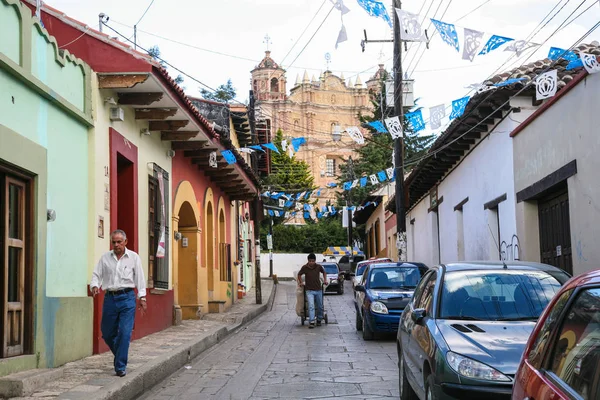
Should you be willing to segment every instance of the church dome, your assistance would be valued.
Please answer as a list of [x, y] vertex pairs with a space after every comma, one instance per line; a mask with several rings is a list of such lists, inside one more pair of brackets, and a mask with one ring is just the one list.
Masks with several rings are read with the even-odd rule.
[[272, 53], [268, 50], [266, 51], [265, 52], [265, 57], [264, 57], [256, 68], [257, 69], [278, 69], [280, 68], [278, 64], [272, 59], [270, 55]]

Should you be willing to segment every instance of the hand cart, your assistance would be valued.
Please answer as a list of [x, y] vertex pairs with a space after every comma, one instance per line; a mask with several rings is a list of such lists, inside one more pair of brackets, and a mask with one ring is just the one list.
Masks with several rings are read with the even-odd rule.
[[[302, 285], [302, 289], [303, 305], [302, 311], [298, 314], [301, 320], [301, 325], [304, 325], [305, 321], [309, 318], [308, 307], [308, 302], [306, 296], [306, 290], [304, 285]], [[328, 325], [328, 318], [324, 303], [325, 303], [324, 295], [327, 285], [323, 284], [322, 286], [323, 296], [323, 321]], [[315, 308], [315, 316], [317, 315], [317, 311]]]

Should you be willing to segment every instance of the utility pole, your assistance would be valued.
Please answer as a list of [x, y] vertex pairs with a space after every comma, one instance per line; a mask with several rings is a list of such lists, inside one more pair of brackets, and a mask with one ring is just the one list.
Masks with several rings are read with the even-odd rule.
[[[350, 258], [352, 258], [353, 252], [353, 224], [352, 213], [350, 208], [351, 204], [351, 190], [347, 191], [346, 201], [348, 220], [348, 245], [350, 248]], [[354, 181], [355, 177], [353, 167], [353, 161], [351, 155], [348, 160], [349, 170], [349, 175], [350, 181]]]
[[273, 277], [273, 255], [272, 251], [273, 247], [273, 218], [269, 217], [269, 233], [271, 240], [271, 244], [269, 247], [269, 277]]
[[261, 276], [260, 253], [260, 220], [263, 212], [260, 201], [260, 193], [257, 193], [257, 196], [255, 200], [254, 236], [255, 242], [255, 246], [259, 248], [255, 252], [255, 284], [256, 304], [262, 304]]
[[[404, 202], [404, 170], [403, 166], [404, 146], [404, 131], [401, 137], [394, 139], [395, 165], [395, 174], [396, 178], [395, 193], [396, 218], [397, 234], [397, 243], [399, 244], [406, 231], [405, 205]], [[402, 45], [401, 41], [399, 19], [397, 14], [395, 8], [401, 9], [401, 0], [393, 0], [394, 30], [394, 61], [393, 65], [394, 85], [394, 104], [395, 112], [402, 124], [403, 122], [403, 85], [402, 62]], [[406, 255], [402, 253], [402, 248], [398, 246], [398, 260], [401, 261], [405, 259]]]

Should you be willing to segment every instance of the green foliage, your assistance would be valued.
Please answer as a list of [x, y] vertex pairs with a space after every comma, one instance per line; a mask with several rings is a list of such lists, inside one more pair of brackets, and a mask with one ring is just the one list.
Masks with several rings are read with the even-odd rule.
[[236, 90], [232, 84], [231, 79], [228, 79], [227, 83], [222, 85], [218, 86], [214, 92], [208, 90], [203, 88], [200, 89], [201, 96], [205, 99], [222, 103], [228, 103], [235, 98], [236, 94]]
[[[316, 223], [311, 223], [303, 226], [289, 225], [273, 225], [273, 247], [275, 252], [296, 253], [307, 253], [314, 252], [316, 255], [322, 252], [329, 246], [345, 246], [347, 243], [347, 233], [346, 229], [342, 227], [338, 218], [321, 219]], [[261, 248], [266, 250], [266, 236], [268, 232], [269, 219], [265, 219], [261, 225], [260, 234]]]
[[281, 143], [284, 138], [283, 132], [279, 128], [273, 141], [275, 145], [278, 149], [279, 153], [272, 151], [271, 154], [272, 172], [266, 177], [264, 186], [270, 188], [268, 190], [289, 193], [295, 193], [314, 190], [316, 188], [314, 184], [314, 178], [308, 164], [303, 161], [297, 160], [282, 149]]
[[158, 62], [161, 66], [166, 67], [165, 63], [163, 62], [161, 58], [160, 60], [161, 54], [159, 47], [160, 46], [155, 45], [148, 49], [148, 53], [151, 57], [153, 59]]

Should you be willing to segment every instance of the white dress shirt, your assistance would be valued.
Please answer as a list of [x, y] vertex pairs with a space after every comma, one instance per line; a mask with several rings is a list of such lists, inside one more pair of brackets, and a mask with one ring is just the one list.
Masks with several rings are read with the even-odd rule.
[[146, 285], [141, 259], [138, 254], [125, 248], [125, 252], [119, 260], [112, 251], [103, 254], [94, 270], [91, 282], [89, 287], [101, 287], [105, 290], [110, 291], [137, 287], [138, 291], [138, 298], [146, 296]]

